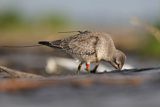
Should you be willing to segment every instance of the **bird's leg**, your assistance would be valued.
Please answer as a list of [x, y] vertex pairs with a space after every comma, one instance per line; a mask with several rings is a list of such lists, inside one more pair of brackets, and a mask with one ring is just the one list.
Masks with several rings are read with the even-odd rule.
[[93, 70], [91, 70], [91, 73], [96, 73], [97, 69], [99, 65], [99, 63], [96, 63], [96, 64]]
[[76, 70], [76, 74], [79, 74], [80, 71], [83, 63], [81, 62], [78, 67], [77, 72]]
[[86, 69], [88, 72], [89, 74], [90, 72], [90, 63], [87, 62], [86, 65]]

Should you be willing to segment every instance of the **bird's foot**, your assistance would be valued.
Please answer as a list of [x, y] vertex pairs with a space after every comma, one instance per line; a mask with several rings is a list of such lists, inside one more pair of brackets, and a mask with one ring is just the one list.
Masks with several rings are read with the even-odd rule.
[[95, 74], [96, 72], [96, 70], [92, 70], [89, 72]]
[[85, 69], [89, 75], [90, 71], [89, 69]]

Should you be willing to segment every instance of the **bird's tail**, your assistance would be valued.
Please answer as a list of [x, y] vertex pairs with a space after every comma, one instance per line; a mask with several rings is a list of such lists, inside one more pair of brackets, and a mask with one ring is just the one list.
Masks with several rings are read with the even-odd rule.
[[60, 40], [57, 40], [52, 42], [48, 41], [39, 41], [38, 44], [39, 44], [51, 47], [57, 48], [61, 48], [60, 43], [61, 43]]
[[39, 41], [38, 44], [45, 45], [51, 47], [51, 43], [48, 41]]

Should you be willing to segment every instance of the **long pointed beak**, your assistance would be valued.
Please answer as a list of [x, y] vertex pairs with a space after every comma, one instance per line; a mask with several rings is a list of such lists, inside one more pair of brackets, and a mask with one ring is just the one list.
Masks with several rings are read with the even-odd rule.
[[119, 71], [120, 70], [121, 70], [123, 66], [120, 64], [118, 66]]

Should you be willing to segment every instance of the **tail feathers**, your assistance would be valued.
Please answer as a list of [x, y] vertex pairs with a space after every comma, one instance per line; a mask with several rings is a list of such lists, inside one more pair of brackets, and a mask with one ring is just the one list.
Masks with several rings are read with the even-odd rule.
[[51, 43], [47, 41], [39, 41], [38, 44], [49, 46], [51, 47]]
[[45, 45], [51, 47], [57, 48], [61, 48], [60, 43], [61, 43], [60, 40], [55, 41], [51, 42], [47, 41], [39, 41], [38, 44]]

